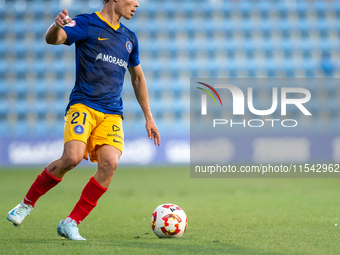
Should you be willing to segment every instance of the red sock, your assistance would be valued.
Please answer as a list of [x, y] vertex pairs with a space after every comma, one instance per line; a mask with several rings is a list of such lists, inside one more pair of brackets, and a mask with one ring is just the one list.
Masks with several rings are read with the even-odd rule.
[[57, 178], [52, 174], [46, 170], [46, 167], [41, 174], [37, 176], [36, 180], [34, 181], [24, 199], [23, 198], [24, 203], [31, 205], [34, 207], [37, 200], [48, 191], [59, 183], [62, 179]]
[[81, 195], [79, 200], [72, 211], [68, 217], [69, 217], [77, 222], [77, 224], [78, 224], [85, 219], [85, 218], [97, 204], [97, 202], [102, 195], [107, 191], [107, 188], [103, 188], [94, 178], [95, 177], [91, 177], [89, 181], [84, 188]]

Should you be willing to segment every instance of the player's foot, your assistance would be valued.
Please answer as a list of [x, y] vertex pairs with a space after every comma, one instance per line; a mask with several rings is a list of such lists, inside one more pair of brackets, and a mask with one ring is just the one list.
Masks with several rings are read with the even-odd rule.
[[76, 221], [72, 220], [71, 222], [67, 223], [63, 220], [58, 224], [57, 230], [58, 236], [61, 236], [67, 238], [71, 240], [76, 240], [80, 241], [83, 240], [87, 240], [79, 234], [79, 232]]
[[7, 220], [11, 221], [12, 222], [14, 226], [16, 226], [20, 225], [27, 215], [29, 215], [31, 211], [34, 208], [30, 205], [26, 204], [22, 201], [22, 202], [15, 207], [15, 208], [8, 212], [7, 216]]

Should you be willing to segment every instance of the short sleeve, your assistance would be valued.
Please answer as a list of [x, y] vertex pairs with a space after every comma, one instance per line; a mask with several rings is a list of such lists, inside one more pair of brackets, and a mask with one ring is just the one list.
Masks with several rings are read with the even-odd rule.
[[87, 38], [88, 35], [89, 21], [88, 17], [84, 15], [79, 15], [76, 17], [69, 23], [63, 28], [67, 35], [68, 39], [68, 45], [72, 45], [73, 43]]
[[136, 35], [134, 35], [135, 37], [135, 41], [133, 47], [133, 48], [130, 54], [128, 63], [128, 67], [138, 66], [140, 63], [139, 56], [138, 41]]

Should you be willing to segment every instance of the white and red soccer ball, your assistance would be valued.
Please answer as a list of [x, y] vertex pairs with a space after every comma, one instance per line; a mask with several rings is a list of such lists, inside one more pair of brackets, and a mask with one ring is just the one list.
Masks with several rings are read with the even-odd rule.
[[151, 217], [151, 226], [155, 235], [161, 238], [177, 238], [181, 237], [185, 233], [187, 226], [188, 222], [187, 221], [187, 217], [184, 211], [178, 206], [174, 204], [163, 204], [157, 207], [154, 211]]

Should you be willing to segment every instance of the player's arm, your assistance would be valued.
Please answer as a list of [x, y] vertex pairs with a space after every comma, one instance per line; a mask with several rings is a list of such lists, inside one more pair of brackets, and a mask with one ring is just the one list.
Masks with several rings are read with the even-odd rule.
[[68, 13], [66, 9], [64, 9], [56, 16], [55, 21], [55, 23], [50, 26], [47, 31], [45, 37], [46, 42], [49, 44], [57, 45], [67, 43], [68, 39], [66, 32], [62, 29], [65, 25], [71, 21], [72, 19], [68, 17]]
[[157, 127], [152, 116], [149, 104], [149, 102], [145, 77], [140, 64], [132, 67], [128, 67], [129, 73], [130, 71], [132, 85], [134, 89], [134, 92], [144, 114], [146, 121], [146, 127], [149, 139], [154, 139], [154, 143], [159, 145], [160, 147], [161, 139], [161, 138]]

